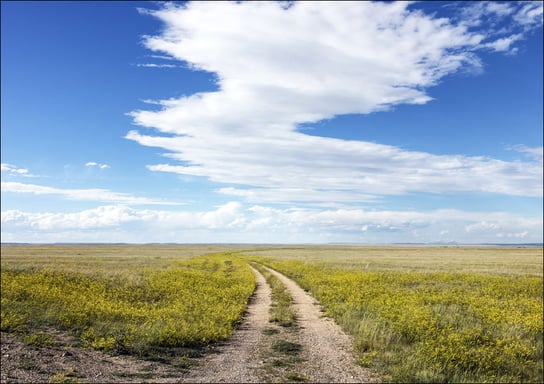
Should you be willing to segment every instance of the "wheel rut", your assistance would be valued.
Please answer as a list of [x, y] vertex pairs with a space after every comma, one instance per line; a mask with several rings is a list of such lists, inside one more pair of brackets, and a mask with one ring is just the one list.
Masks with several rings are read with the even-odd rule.
[[183, 382], [216, 383], [220, 382], [235, 383], [261, 383], [262, 379], [258, 376], [263, 364], [258, 357], [265, 341], [263, 331], [269, 324], [269, 310], [271, 303], [271, 290], [264, 277], [252, 267], [256, 277], [256, 289], [249, 303], [244, 319], [231, 338], [224, 343], [219, 345], [215, 353], [201, 360], [200, 364], [183, 377]]
[[[355, 360], [351, 340], [332, 319], [322, 317], [322, 310], [318, 303], [292, 280], [273, 269], [266, 268], [280, 279], [292, 296], [294, 308], [297, 314], [297, 327], [291, 329], [272, 324], [269, 320], [269, 311], [272, 304], [270, 287], [261, 273], [252, 267], [256, 277], [256, 289], [249, 303], [245, 317], [231, 338], [216, 348], [215, 352], [200, 360], [198, 365], [181, 377], [182, 382], [219, 382], [240, 383], [291, 382], [303, 381], [317, 383], [380, 382], [373, 372], [358, 365]], [[279, 340], [287, 341], [300, 345], [302, 350], [295, 356], [280, 356], [272, 350], [272, 344]], [[275, 330], [272, 335], [265, 331]]]
[[299, 327], [298, 341], [302, 346], [304, 361], [298, 364], [298, 372], [310, 382], [336, 383], [359, 382], [379, 382], [377, 376], [371, 371], [362, 367], [356, 363], [350, 337], [344, 333], [338, 325], [330, 318], [322, 317], [322, 308], [313, 297], [308, 294], [296, 283], [284, 275], [272, 269], [266, 268], [273, 274], [279, 278], [291, 294], [297, 315], [297, 320]]

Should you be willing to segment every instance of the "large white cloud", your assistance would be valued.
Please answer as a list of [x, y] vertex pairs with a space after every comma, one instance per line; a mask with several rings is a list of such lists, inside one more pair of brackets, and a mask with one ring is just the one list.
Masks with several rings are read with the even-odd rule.
[[[506, 161], [481, 157], [471, 157], [460, 155], [435, 155], [423, 152], [407, 151], [396, 147], [372, 143], [316, 137], [288, 131], [279, 137], [237, 137], [218, 135], [168, 138], [145, 135], [132, 131], [126, 136], [144, 145], [162, 147], [172, 152], [169, 156], [190, 163], [186, 165], [161, 164], [149, 166], [150, 170], [209, 177], [214, 182], [239, 184], [257, 187], [246, 190], [232, 187], [219, 189], [221, 193], [251, 197], [258, 201], [274, 202], [274, 194], [278, 195], [277, 201], [286, 201], [285, 190], [304, 191], [304, 199], [311, 201], [328, 201], [333, 197], [339, 201], [369, 201], [372, 195], [396, 195], [411, 192], [432, 192], [479, 191], [524, 196], [542, 196], [542, 163], [536, 160], [522, 161]], [[301, 201], [301, 195], [294, 193], [290, 201]], [[535, 152], [539, 149], [528, 149]]]
[[237, 202], [230, 202], [206, 211], [184, 211], [137, 209], [122, 205], [109, 205], [70, 213], [26, 212], [18, 210], [8, 210], [1, 212], [3, 242], [16, 241], [22, 242], [37, 241], [41, 242], [58, 241], [82, 242], [86, 241], [165, 242], [244, 242], [248, 243], [267, 242], [317, 242], [345, 241], [350, 242], [429, 242], [438, 240], [468, 242], [542, 242], [542, 218], [501, 212], [469, 212], [458, 210], [434, 210], [425, 212], [386, 210], [298, 208], [279, 209], [261, 205], [245, 206]]
[[457, 155], [437, 155], [366, 142], [317, 137], [297, 131], [299, 124], [313, 122], [348, 113], [369, 113], [388, 109], [397, 104], [420, 104], [430, 101], [425, 89], [435, 84], [444, 76], [467, 66], [480, 66], [476, 50], [507, 51], [521, 38], [521, 27], [509, 33], [492, 31], [487, 34], [473, 28], [484, 17], [519, 17], [518, 25], [531, 26], [540, 8], [494, 4], [471, 7], [470, 17], [457, 21], [434, 17], [410, 8], [410, 3], [332, 2], [303, 2], [291, 4], [272, 2], [195, 2], [180, 6], [169, 4], [158, 10], [148, 12], [165, 23], [161, 35], [146, 37], [145, 44], [150, 49], [188, 63], [194, 68], [216, 73], [218, 90], [159, 102], [163, 109], [134, 111], [132, 115], [137, 125], [152, 128], [168, 136], [131, 131], [125, 137], [143, 145], [163, 148], [174, 162], [147, 166], [151, 170], [207, 177], [212, 181], [246, 186], [222, 188], [219, 192], [265, 202], [289, 200], [287, 191], [294, 191], [292, 200], [325, 201], [368, 201], [374, 195], [391, 195], [412, 192], [478, 191], [525, 196], [542, 196], [542, 163], [534, 160], [512, 161]]

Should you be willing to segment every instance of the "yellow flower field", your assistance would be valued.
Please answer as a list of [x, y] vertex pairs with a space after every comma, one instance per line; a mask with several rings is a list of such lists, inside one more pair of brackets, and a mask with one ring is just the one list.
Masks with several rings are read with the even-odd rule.
[[2, 247], [1, 330], [21, 334], [29, 344], [46, 344], [51, 342], [46, 332], [50, 328], [72, 332], [84, 344], [100, 350], [150, 357], [166, 348], [195, 347], [228, 338], [242, 315], [255, 286], [255, 278], [248, 264], [252, 262], [269, 266], [291, 277], [312, 294], [325, 307], [325, 315], [332, 317], [353, 337], [360, 364], [378, 371], [385, 382], [543, 382], [543, 301], [542, 248], [521, 249], [410, 247], [254, 247], [245, 251], [240, 247], [150, 246], [30, 246], [26, 247]]
[[543, 331], [542, 277], [515, 276], [475, 273], [384, 271], [361, 271], [345, 270], [319, 264], [296, 261], [269, 262], [272, 267], [296, 280], [302, 287], [307, 289], [325, 306], [326, 314], [334, 318], [346, 331], [354, 336], [361, 364], [381, 370], [388, 381], [405, 382], [536, 382], [542, 381]]
[[164, 269], [139, 269], [113, 275], [80, 273], [69, 271], [45, 269], [2, 269], [1, 289], [2, 293], [2, 331], [23, 332], [48, 326], [74, 332], [86, 343], [94, 348], [134, 354], [145, 354], [154, 347], [171, 347], [194, 346], [228, 338], [244, 311], [248, 299], [255, 287], [254, 275], [247, 264], [225, 254], [218, 254], [175, 263]]

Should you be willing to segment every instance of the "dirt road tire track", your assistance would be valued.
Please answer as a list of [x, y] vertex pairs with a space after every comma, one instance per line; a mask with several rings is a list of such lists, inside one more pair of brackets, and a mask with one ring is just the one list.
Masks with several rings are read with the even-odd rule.
[[356, 364], [354, 353], [351, 340], [331, 318], [322, 317], [321, 308], [314, 298], [307, 293], [293, 281], [275, 270], [266, 268], [280, 279], [292, 295], [294, 307], [297, 313], [297, 321], [300, 327], [298, 341], [303, 347], [305, 361], [299, 364], [298, 371], [310, 382], [337, 383], [357, 382], [358, 383], [379, 382], [378, 378], [371, 371]]
[[217, 354], [210, 355], [201, 361], [199, 366], [194, 368], [182, 378], [182, 382], [216, 383], [220, 382], [235, 383], [260, 383], [259, 372], [262, 367], [262, 362], [258, 357], [263, 346], [264, 340], [263, 330], [269, 325], [269, 310], [271, 303], [271, 290], [264, 277], [256, 270], [252, 268], [256, 278], [256, 289], [249, 303], [244, 319], [231, 338], [217, 348]]

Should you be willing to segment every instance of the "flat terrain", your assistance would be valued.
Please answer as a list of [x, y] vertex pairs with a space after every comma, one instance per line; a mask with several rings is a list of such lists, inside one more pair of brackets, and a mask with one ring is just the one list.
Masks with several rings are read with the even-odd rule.
[[[1, 375], [2, 382], [220, 382], [379, 382], [378, 374], [357, 364], [352, 338], [344, 333], [334, 321], [325, 317], [319, 303], [292, 280], [272, 269], [291, 294], [297, 318], [297, 328], [287, 329], [269, 322], [269, 311], [272, 303], [270, 287], [258, 271], [254, 270], [257, 286], [248, 304], [246, 314], [230, 339], [190, 353], [179, 351], [183, 356], [175, 364], [171, 362], [143, 360], [128, 356], [108, 354], [84, 347], [70, 335], [53, 329], [47, 331], [55, 340], [54, 346], [31, 346], [11, 334], [2, 332]], [[326, 265], [344, 270], [363, 271], [436, 271], [471, 272], [542, 277], [543, 268], [542, 248], [512, 247], [426, 247], [404, 246], [376, 247], [334, 246], [185, 246], [167, 245], [143, 246], [107, 246], [61, 245], [55, 246], [2, 246], [2, 269], [59, 269], [81, 273], [110, 275], [126, 273], [143, 268], [164, 269], [174, 262], [205, 254], [224, 252], [262, 257], [266, 260], [277, 261], [298, 260]], [[281, 341], [298, 348], [294, 352], [278, 350], [273, 347]]]
[[483, 272], [542, 276], [544, 264], [543, 247], [522, 247], [510, 246], [506, 247], [484, 246], [413, 246], [409, 245], [381, 246], [338, 246], [328, 245], [318, 246], [214, 245], [28, 245], [7, 246], [1, 245], [1, 268], [13, 267], [20, 268], [33, 267], [38, 268], [73, 269], [79, 272], [86, 269], [91, 271], [108, 272], [145, 267], [159, 268], [168, 266], [172, 261], [181, 260], [200, 255], [221, 252], [242, 252], [243, 254], [267, 257], [276, 260], [296, 260], [325, 263], [339, 267], [361, 270], [381, 270]]
[[276, 261], [296, 260], [314, 263], [324, 263], [338, 268], [368, 271], [395, 271], [428, 272], [438, 271], [451, 272], [470, 272], [504, 274], [510, 275], [514, 274], [534, 276], [543, 276], [543, 247], [507, 246], [503, 247], [491, 246], [427, 246], [405, 245], [383, 246], [328, 246], [281, 246], [264, 248], [248, 249], [245, 254], [268, 257]]

